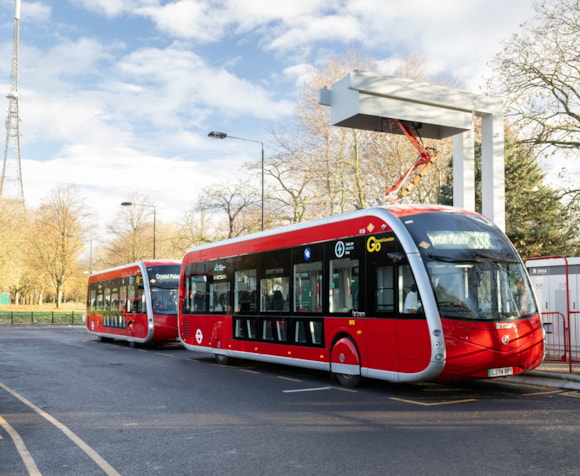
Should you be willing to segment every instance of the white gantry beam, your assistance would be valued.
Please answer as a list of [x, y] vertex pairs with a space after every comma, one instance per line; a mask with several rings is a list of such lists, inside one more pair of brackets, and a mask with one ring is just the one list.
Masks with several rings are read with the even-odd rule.
[[504, 133], [503, 126], [503, 105], [500, 99], [487, 96], [477, 95], [462, 90], [367, 72], [355, 71], [332, 85], [331, 89], [324, 89], [319, 91], [319, 103], [331, 107], [331, 120], [333, 125], [366, 130], [401, 134], [400, 129], [394, 124], [393, 119], [413, 123], [422, 138], [442, 139], [453, 136], [454, 159], [453, 163], [454, 177], [454, 206], [475, 210], [474, 136], [473, 131], [474, 116], [482, 117], [482, 213], [496, 223], [500, 228], [505, 229]]

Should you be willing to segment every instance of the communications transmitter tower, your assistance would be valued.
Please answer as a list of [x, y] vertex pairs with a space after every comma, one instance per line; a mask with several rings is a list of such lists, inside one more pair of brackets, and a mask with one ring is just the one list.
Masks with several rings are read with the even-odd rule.
[[2, 168], [2, 174], [0, 178], [0, 199], [12, 199], [24, 202], [24, 197], [21, 167], [19, 115], [18, 72], [19, 18], [20, 20], [20, 0], [15, 0], [14, 21], [14, 38], [12, 62], [11, 83], [11, 90], [8, 96], [9, 103], [6, 124], [6, 132], [4, 156]]

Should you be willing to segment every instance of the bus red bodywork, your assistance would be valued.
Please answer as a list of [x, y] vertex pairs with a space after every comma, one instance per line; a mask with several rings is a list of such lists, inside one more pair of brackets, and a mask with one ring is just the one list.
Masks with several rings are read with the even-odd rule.
[[[505, 266], [523, 266], [513, 248], [505, 236], [479, 215], [443, 206], [398, 206], [361, 210], [343, 215], [190, 249], [183, 258], [180, 285], [179, 337], [186, 348], [214, 354], [219, 362], [236, 357], [331, 371], [346, 385], [355, 384], [360, 376], [394, 381], [446, 380], [484, 378], [515, 374], [536, 367], [543, 359], [543, 333], [538, 312], [534, 310], [533, 297], [527, 297], [524, 311], [515, 311], [508, 317], [494, 318], [482, 300], [491, 288], [505, 302], [508, 290], [502, 289], [499, 280], [477, 291], [480, 301], [477, 313], [470, 308], [470, 318], [463, 318], [458, 311], [446, 309], [441, 298], [436, 294], [435, 281], [453, 276], [451, 272], [492, 273], [492, 264], [476, 269], [482, 258], [468, 261], [452, 269], [441, 259], [443, 278], [426, 269], [424, 247], [435, 250], [435, 245], [413, 239], [403, 222], [411, 223], [429, 215], [436, 220], [444, 216], [457, 221], [474, 219], [496, 239], [496, 234], [506, 240], [504, 253], [511, 255]], [[322, 308], [303, 313], [296, 304], [302, 292], [296, 277], [289, 279], [288, 308], [283, 311], [264, 311], [265, 289], [256, 289], [261, 301], [253, 312], [239, 313], [236, 308], [226, 311], [211, 311], [211, 306], [200, 312], [187, 307], [193, 287], [185, 288], [188, 281], [201, 283], [211, 295], [211, 283], [228, 272], [231, 286], [235, 286], [234, 269], [227, 269], [245, 256], [255, 256], [259, 262], [268, 252], [292, 253], [294, 270], [301, 265], [300, 252], [318, 247], [322, 250], [324, 267], [321, 290], [312, 291], [331, 303], [340, 290], [326, 273], [330, 262], [339, 267], [339, 252], [345, 243], [350, 247], [360, 276], [349, 276], [352, 308], [333, 312], [327, 302]], [[419, 291], [423, 311], [418, 315], [403, 314], [403, 296], [408, 291], [404, 281], [410, 275]], [[260, 288], [259, 277], [265, 280], [283, 267], [258, 266], [255, 288]], [[379, 273], [385, 280], [391, 288], [377, 286]], [[360, 291], [365, 294], [354, 305], [354, 294]], [[516, 285], [527, 286], [525, 272]], [[306, 339], [298, 338], [303, 329], [312, 335]], [[236, 293], [229, 289], [230, 302], [236, 301]], [[394, 297], [379, 301], [379, 292]], [[222, 275], [213, 274], [212, 267], [221, 269]], [[206, 265], [207, 272], [198, 271]]]

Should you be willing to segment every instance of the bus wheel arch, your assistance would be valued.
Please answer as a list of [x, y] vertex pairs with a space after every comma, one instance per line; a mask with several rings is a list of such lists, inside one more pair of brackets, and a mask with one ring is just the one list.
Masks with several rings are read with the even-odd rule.
[[331, 373], [336, 377], [340, 384], [346, 387], [356, 387], [362, 379], [360, 367], [361, 368], [360, 353], [354, 340], [347, 333], [336, 335], [331, 349], [330, 358]]

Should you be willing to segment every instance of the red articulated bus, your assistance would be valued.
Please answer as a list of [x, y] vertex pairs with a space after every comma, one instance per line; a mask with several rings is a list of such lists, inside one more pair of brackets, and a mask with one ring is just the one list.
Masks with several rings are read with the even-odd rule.
[[177, 320], [177, 296], [181, 262], [176, 260], [154, 260], [137, 262], [98, 272], [90, 275], [88, 285], [86, 324], [89, 332], [98, 336], [98, 340], [116, 339], [128, 341], [132, 346], [139, 344], [151, 344], [178, 341]]
[[473, 379], [513, 375], [539, 366], [544, 356], [544, 335], [537, 306], [524, 265], [508, 238], [490, 221], [478, 214], [444, 206], [399, 205], [367, 209], [192, 248], [183, 257], [179, 290], [180, 304], [178, 319], [179, 336], [186, 349], [214, 354], [218, 363], [224, 364], [233, 357], [331, 371], [343, 385], [355, 386], [362, 376], [396, 382]]

